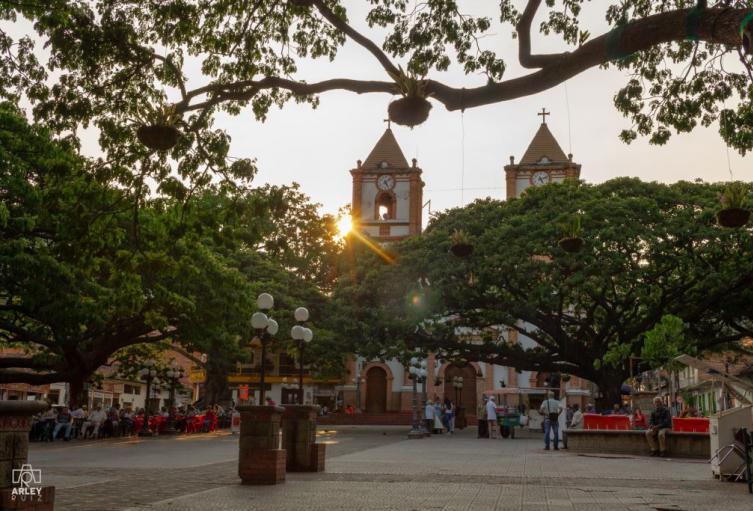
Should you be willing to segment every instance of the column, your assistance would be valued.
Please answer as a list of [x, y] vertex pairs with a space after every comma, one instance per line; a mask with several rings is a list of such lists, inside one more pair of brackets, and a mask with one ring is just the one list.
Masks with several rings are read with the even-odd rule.
[[286, 468], [286, 451], [281, 446], [281, 422], [284, 408], [276, 406], [238, 406], [237, 410], [241, 413], [241, 423], [239, 443], [239, 461], [238, 472], [243, 484], [252, 485], [270, 485], [284, 483]]
[[40, 401], [0, 401], [0, 509], [7, 509], [32, 511], [52, 511], [54, 507], [54, 486], [42, 486], [43, 475], [39, 469], [34, 469], [28, 462], [28, 443], [32, 416], [48, 409], [48, 403]]
[[320, 407], [316, 405], [285, 405], [283, 417], [283, 445], [286, 451], [286, 467], [289, 472], [315, 472], [324, 471], [326, 444], [316, 444], [316, 425]]

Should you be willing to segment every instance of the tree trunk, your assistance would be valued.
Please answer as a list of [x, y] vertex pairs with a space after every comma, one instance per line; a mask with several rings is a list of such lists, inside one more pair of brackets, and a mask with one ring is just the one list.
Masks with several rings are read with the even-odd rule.
[[214, 364], [211, 361], [206, 364], [206, 374], [205, 393], [204, 400], [206, 405], [211, 405], [216, 404], [223, 399], [228, 392], [227, 369], [221, 366]]
[[85, 404], [86, 399], [84, 395], [84, 386], [85, 382], [84, 379], [79, 377], [80, 378], [72, 378], [68, 381], [69, 387], [68, 403], [71, 410], [73, 410]]
[[628, 375], [624, 374], [618, 369], [612, 369], [613, 372], [603, 373], [596, 375], [596, 379], [592, 380], [598, 387], [602, 397], [595, 400], [596, 407], [599, 412], [612, 409], [615, 404], [622, 404], [622, 398], [621, 387]]

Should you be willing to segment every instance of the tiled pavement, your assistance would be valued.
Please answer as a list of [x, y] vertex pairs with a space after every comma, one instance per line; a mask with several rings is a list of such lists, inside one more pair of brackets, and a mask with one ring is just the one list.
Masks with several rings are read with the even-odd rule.
[[579, 455], [565, 451], [544, 452], [538, 440], [476, 440], [469, 431], [454, 437], [443, 436], [420, 440], [381, 437], [376, 430], [372, 435], [350, 436], [346, 431], [333, 436], [326, 474], [288, 474], [286, 484], [270, 487], [246, 487], [238, 484], [235, 462], [214, 463], [190, 468], [152, 469], [87, 469], [66, 475], [54, 468], [48, 470], [52, 478], [69, 477], [69, 482], [58, 478], [57, 509], [95, 510], [128, 509], [141, 511], [282, 510], [393, 510], [397, 511], [460, 510], [697, 510], [753, 511], [753, 496], [747, 494], [745, 485], [713, 481], [706, 462], [622, 456]]

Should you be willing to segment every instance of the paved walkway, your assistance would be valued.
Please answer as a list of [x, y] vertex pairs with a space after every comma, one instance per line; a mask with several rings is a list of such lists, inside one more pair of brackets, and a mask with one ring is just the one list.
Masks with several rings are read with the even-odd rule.
[[[753, 499], [743, 484], [723, 483], [712, 480], [707, 462], [610, 455], [579, 455], [565, 451], [544, 451], [538, 439], [477, 440], [470, 429], [455, 437], [442, 436], [419, 440], [404, 440], [404, 429], [378, 428], [367, 429], [343, 428], [321, 439], [329, 443], [327, 472], [318, 474], [288, 474], [286, 484], [269, 487], [251, 487], [238, 484], [236, 462], [221, 462], [186, 468], [104, 469], [87, 468], [66, 475], [54, 467], [42, 473], [51, 473], [50, 482], [57, 484], [59, 509], [95, 510], [126, 509], [133, 511], [201, 511], [364, 510], [417, 511], [484, 510], [699, 510], [752, 511]], [[236, 442], [230, 436], [215, 442]]]

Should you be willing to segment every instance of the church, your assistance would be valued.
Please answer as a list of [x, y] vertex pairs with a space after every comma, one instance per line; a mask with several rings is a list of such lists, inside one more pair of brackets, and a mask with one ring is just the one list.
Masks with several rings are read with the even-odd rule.
[[[352, 213], [354, 228], [379, 243], [388, 243], [422, 232], [423, 182], [422, 171], [415, 158], [409, 164], [389, 125], [368, 156], [350, 171], [352, 178]], [[549, 374], [529, 371], [517, 371], [511, 367], [472, 362], [462, 367], [438, 360], [431, 352], [426, 361], [427, 373], [425, 393], [431, 399], [449, 397], [464, 407], [470, 419], [474, 418], [480, 396], [484, 393], [515, 392], [515, 405], [519, 398], [531, 409], [537, 409], [549, 385]], [[396, 360], [382, 361], [352, 357], [348, 364], [348, 378], [339, 388], [342, 406], [351, 406], [358, 412], [366, 414], [406, 414], [412, 410], [412, 381], [406, 368]], [[580, 178], [581, 166], [573, 161], [572, 154], [565, 154], [546, 123], [548, 112], [539, 113], [543, 120], [521, 159], [516, 163], [514, 155], [504, 167], [507, 199], [519, 197], [529, 187]], [[560, 381], [560, 396], [566, 396], [568, 404], [578, 403], [582, 408], [588, 403], [593, 390], [588, 382], [574, 376], [568, 381]], [[509, 342], [532, 348], [534, 341], [509, 328], [505, 337]], [[453, 388], [455, 377], [463, 377], [462, 389]]]

